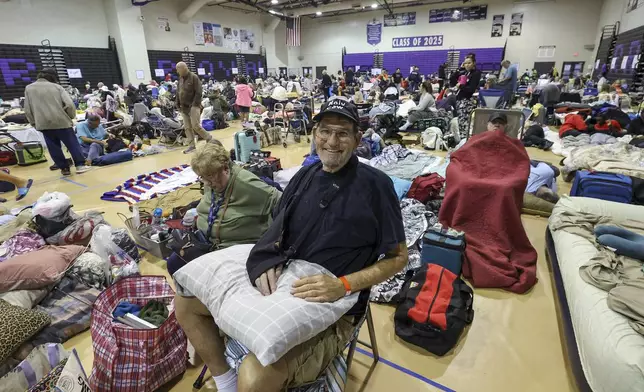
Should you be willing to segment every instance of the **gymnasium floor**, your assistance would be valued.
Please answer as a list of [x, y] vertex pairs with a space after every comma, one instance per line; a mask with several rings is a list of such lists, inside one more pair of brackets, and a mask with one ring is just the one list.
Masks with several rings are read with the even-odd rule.
[[[372, 371], [367, 380], [372, 359], [365, 355], [366, 351], [357, 351], [351, 370], [348, 391], [475, 391], [479, 392], [532, 391], [552, 391], [563, 392], [576, 390], [567, 367], [567, 361], [559, 331], [558, 313], [544, 250], [547, 219], [523, 215], [523, 222], [531, 242], [539, 254], [537, 269], [539, 282], [527, 294], [519, 295], [496, 289], [475, 289], [474, 307], [475, 313], [474, 321], [451, 353], [441, 358], [429, 354], [396, 338], [393, 326], [393, 306], [372, 305], [377, 341], [382, 360]], [[104, 212], [106, 220], [114, 226], [124, 226], [117, 213], [128, 213], [127, 203], [105, 202], [99, 199], [101, 195], [126, 179], [139, 174], [189, 162], [191, 155], [183, 155], [180, 148], [163, 154], [140, 158], [129, 162], [102, 168], [95, 168], [84, 174], [63, 178], [60, 173], [48, 171], [49, 164], [12, 168], [12, 174], [35, 179], [35, 184], [23, 204], [32, 203], [46, 191], [60, 191], [70, 195], [76, 212], [93, 209]], [[292, 143], [285, 149], [281, 146], [270, 146], [273, 155], [280, 158], [284, 168], [299, 165], [310, 146], [303, 140], [297, 145]], [[90, 334], [86, 331], [68, 341], [64, 347], [77, 349], [87, 372], [91, 370], [93, 357]], [[193, 382], [202, 367], [188, 369], [182, 377], [163, 387], [163, 391], [191, 391]], [[164, 261], [146, 256], [139, 266], [143, 274], [168, 276]], [[239, 122], [233, 122], [229, 129], [210, 132], [228, 148], [233, 148], [233, 133], [240, 129]], [[557, 164], [559, 159], [555, 154], [528, 148], [531, 157]], [[568, 193], [570, 186], [559, 180], [559, 194]], [[214, 384], [210, 379], [201, 390], [216, 391]], [[368, 340], [367, 328], [363, 328], [361, 339]], [[8, 202], [8, 207], [14, 207], [16, 202]]]

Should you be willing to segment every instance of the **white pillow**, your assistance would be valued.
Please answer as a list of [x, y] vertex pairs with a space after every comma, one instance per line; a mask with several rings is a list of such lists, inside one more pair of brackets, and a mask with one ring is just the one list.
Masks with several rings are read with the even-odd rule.
[[292, 284], [300, 278], [320, 274], [333, 275], [323, 267], [301, 260], [293, 260], [279, 278], [277, 291], [269, 296], [263, 296], [250, 282], [246, 268], [246, 261], [253, 245], [238, 245], [210, 253], [192, 261], [174, 274], [179, 295], [194, 296], [204, 303], [214, 317], [215, 322], [225, 334], [237, 340], [253, 352], [263, 366], [274, 363], [292, 348], [312, 338], [339, 320], [358, 301], [358, 292], [332, 303], [313, 303], [294, 297], [290, 293]]

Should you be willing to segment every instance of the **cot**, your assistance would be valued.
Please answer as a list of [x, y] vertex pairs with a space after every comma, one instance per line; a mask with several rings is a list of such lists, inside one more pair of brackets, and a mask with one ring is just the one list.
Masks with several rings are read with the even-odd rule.
[[[574, 378], [580, 392], [620, 392], [644, 390], [644, 336], [637, 333], [629, 326], [626, 318], [608, 308], [607, 301], [608, 293], [597, 288], [583, 281], [579, 273], [579, 267], [588, 262], [596, 253], [596, 248], [587, 239], [563, 230], [553, 231], [546, 229], [546, 254], [558, 304], [565, 346]], [[634, 217], [644, 217], [644, 207], [585, 198], [573, 198], [563, 197], [554, 209], [551, 221], [567, 211], [575, 211], [611, 217], [618, 222]]]

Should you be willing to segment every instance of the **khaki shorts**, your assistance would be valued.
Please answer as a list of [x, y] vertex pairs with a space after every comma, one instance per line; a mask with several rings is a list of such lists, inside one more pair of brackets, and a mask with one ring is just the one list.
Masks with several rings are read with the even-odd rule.
[[[294, 387], [315, 381], [330, 364], [335, 357], [343, 352], [355, 328], [356, 316], [344, 316], [334, 324], [311, 339], [291, 349], [280, 360], [286, 361], [287, 372], [286, 379], [287, 388]], [[250, 351], [238, 342], [233, 339], [228, 338], [226, 342], [226, 353], [227, 361], [236, 371]], [[205, 316], [211, 314], [203, 303], [177, 285], [177, 294], [188, 299], [195, 301], [193, 309], [198, 314]], [[223, 337], [223, 331], [219, 330]]]
[[[317, 380], [324, 371], [331, 363], [336, 356], [343, 352], [349, 339], [355, 328], [354, 317], [345, 316], [333, 325], [311, 339], [293, 348], [282, 357], [279, 361], [285, 361], [287, 370], [286, 381], [285, 385], [289, 388], [300, 386]], [[230, 364], [237, 370], [250, 351], [238, 342], [229, 338], [226, 343], [226, 356]]]
[[345, 316], [333, 325], [313, 338], [295, 347], [285, 354], [284, 358], [286, 362], [288, 370], [287, 386], [292, 387], [315, 381], [337, 355], [343, 352], [348, 341], [355, 328], [354, 323], [354, 317]]

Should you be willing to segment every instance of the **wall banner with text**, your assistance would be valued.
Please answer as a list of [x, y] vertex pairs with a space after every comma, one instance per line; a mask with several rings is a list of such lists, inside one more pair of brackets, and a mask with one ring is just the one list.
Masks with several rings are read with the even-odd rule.
[[382, 32], [382, 23], [378, 22], [374, 20], [373, 22], [367, 23], [367, 40], [368, 44], [373, 45], [377, 45], [381, 42]]
[[424, 36], [402, 37], [392, 38], [392, 48], [415, 47], [422, 47], [443, 46], [443, 35], [433, 35], [429, 36]]

